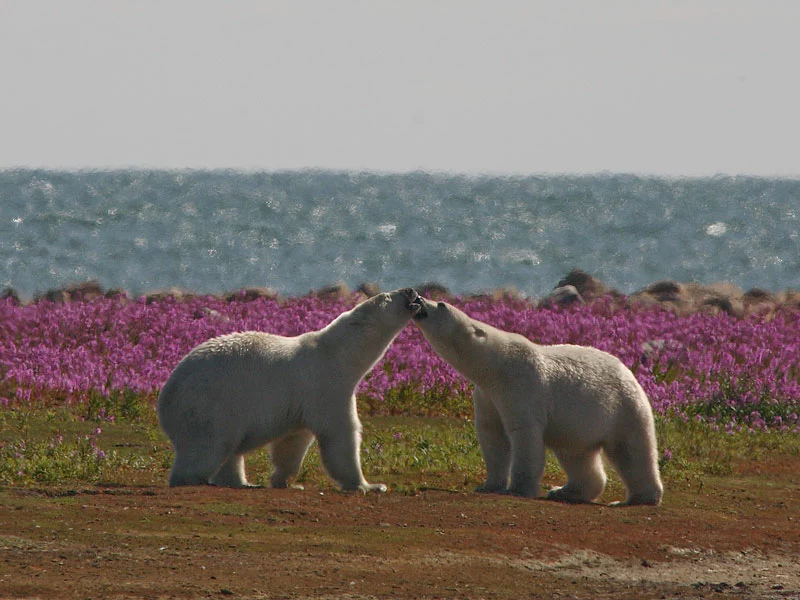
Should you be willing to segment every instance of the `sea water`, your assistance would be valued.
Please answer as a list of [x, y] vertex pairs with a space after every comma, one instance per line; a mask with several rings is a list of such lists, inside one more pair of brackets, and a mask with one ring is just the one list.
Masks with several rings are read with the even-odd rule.
[[511, 287], [530, 297], [544, 296], [571, 268], [579, 267], [626, 294], [662, 279], [702, 282], [729, 281], [747, 289], [755, 287], [776, 291], [800, 286], [800, 180], [736, 177], [673, 179], [611, 174], [584, 176], [473, 176], [439, 173], [167, 171], [129, 170], [90, 172], [0, 170], [0, 287], [12, 287], [24, 296], [93, 278], [106, 288], [123, 288], [134, 295], [174, 286], [208, 294], [257, 286], [268, 287], [287, 295], [299, 295], [339, 281], [353, 287], [369, 281], [385, 289], [436, 282], [461, 295]]

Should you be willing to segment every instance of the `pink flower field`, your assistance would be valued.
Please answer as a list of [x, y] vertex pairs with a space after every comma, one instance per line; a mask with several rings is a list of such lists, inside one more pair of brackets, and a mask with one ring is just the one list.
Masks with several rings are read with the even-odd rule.
[[[800, 313], [788, 309], [766, 316], [737, 317], [699, 313], [681, 317], [660, 308], [626, 307], [606, 299], [575, 307], [543, 309], [523, 300], [459, 299], [452, 301], [473, 317], [509, 331], [515, 331], [540, 344], [568, 343], [593, 346], [614, 354], [633, 370], [649, 397], [657, 416], [701, 421], [724, 431], [800, 430]], [[22, 306], [0, 301], [0, 404], [49, 403], [82, 403], [93, 397], [144, 396], [155, 402], [156, 394], [182, 356], [197, 344], [213, 336], [241, 330], [257, 330], [288, 336], [320, 328], [357, 302], [356, 296], [334, 302], [310, 297], [229, 302], [213, 297], [151, 302], [114, 299], [58, 304], [45, 301]], [[378, 412], [386, 397], [414, 398], [414, 407], [430, 405], [430, 413], [436, 413], [436, 404], [443, 397], [465, 395], [470, 385], [434, 354], [415, 327], [410, 324], [398, 337], [382, 361], [362, 383], [358, 395]]]

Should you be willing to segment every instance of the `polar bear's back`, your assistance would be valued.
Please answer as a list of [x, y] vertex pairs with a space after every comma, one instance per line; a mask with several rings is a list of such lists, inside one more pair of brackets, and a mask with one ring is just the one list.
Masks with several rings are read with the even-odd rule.
[[257, 376], [268, 378], [285, 368], [293, 359], [297, 352], [298, 344], [295, 339], [259, 332], [240, 332], [213, 338], [197, 346], [182, 359], [171, 375], [161, 394], [168, 396], [170, 388], [175, 385], [185, 386], [189, 381], [202, 380], [207, 387], [217, 382], [228, 389], [237, 382], [233, 378], [238, 374], [247, 375], [248, 379]]
[[583, 422], [578, 426], [585, 438], [590, 439], [596, 434], [599, 438], [604, 438], [614, 430], [623, 430], [632, 425], [653, 419], [650, 404], [643, 390], [633, 374], [617, 357], [596, 348], [572, 345], [556, 345], [552, 346], [537, 346], [541, 379], [547, 392], [550, 416], [549, 423], [557, 430], [560, 424], [569, 423], [569, 430], [576, 427], [576, 418]]
[[262, 360], [275, 361], [291, 357], [297, 347], [300, 338], [291, 338], [263, 332], [253, 331], [246, 331], [233, 333], [209, 339], [195, 347], [182, 361], [188, 362], [206, 359], [218, 359], [224, 357], [257, 357]]
[[628, 368], [616, 357], [611, 354], [593, 347], [564, 344], [548, 346], [536, 346], [537, 353], [542, 359], [543, 368], [556, 379], [563, 379], [569, 381], [580, 381], [591, 380], [592, 384], [602, 386], [617, 385], [624, 381], [628, 382], [636, 380]]
[[288, 338], [260, 332], [243, 332], [221, 336], [207, 341], [196, 347], [180, 361], [160, 393], [158, 401], [159, 418], [163, 428], [171, 439], [180, 432], [192, 429], [224, 429], [226, 421], [233, 420], [237, 426], [248, 419], [258, 421], [270, 414], [270, 404], [280, 399], [288, 413], [297, 395], [303, 393], [303, 388], [297, 385], [296, 358], [302, 347], [299, 338]]

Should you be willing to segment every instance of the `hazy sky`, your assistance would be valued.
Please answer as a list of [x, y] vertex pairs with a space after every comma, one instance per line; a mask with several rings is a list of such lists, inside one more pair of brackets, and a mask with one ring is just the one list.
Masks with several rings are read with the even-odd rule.
[[0, 167], [39, 166], [63, 168], [134, 167], [283, 169], [312, 167], [401, 171], [417, 169], [466, 172], [569, 173], [607, 171], [685, 175], [731, 174], [800, 175], [800, 2], [767, 0], [702, 2], [602, 1], [363, 1], [234, 1], [0, 0]]

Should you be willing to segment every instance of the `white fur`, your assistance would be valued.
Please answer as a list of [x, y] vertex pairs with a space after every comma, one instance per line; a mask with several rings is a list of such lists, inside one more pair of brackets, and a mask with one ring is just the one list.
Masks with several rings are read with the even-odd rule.
[[176, 367], [161, 392], [158, 401], [159, 422], [173, 444], [176, 455], [169, 481], [171, 486], [210, 484], [234, 487], [248, 486], [244, 470], [244, 454], [269, 443], [274, 470], [271, 478], [271, 487], [286, 487], [289, 479], [297, 474], [307, 451], [314, 439], [318, 440], [323, 463], [330, 476], [346, 490], [385, 491], [384, 484], [367, 484], [360, 467], [361, 425], [357, 415], [354, 391], [358, 383], [382, 356], [394, 338], [419, 307], [409, 303], [417, 297], [413, 290], [399, 290], [375, 296], [341, 315], [321, 330], [290, 338], [259, 332], [234, 333], [209, 340], [193, 349]]
[[502, 492], [538, 497], [545, 463], [545, 446], [552, 449], [568, 476], [567, 485], [549, 491], [547, 498], [575, 502], [594, 501], [604, 490], [606, 478], [600, 454], [602, 449], [619, 472], [629, 492], [625, 504], [660, 504], [663, 489], [658, 470], [657, 447], [652, 411], [647, 397], [630, 370], [615, 357], [594, 348], [571, 345], [540, 346], [517, 334], [502, 331], [474, 319], [447, 303], [421, 300], [422, 307], [414, 321], [436, 352], [475, 385], [474, 402], [476, 429], [487, 469], [487, 480], [477, 491]]

